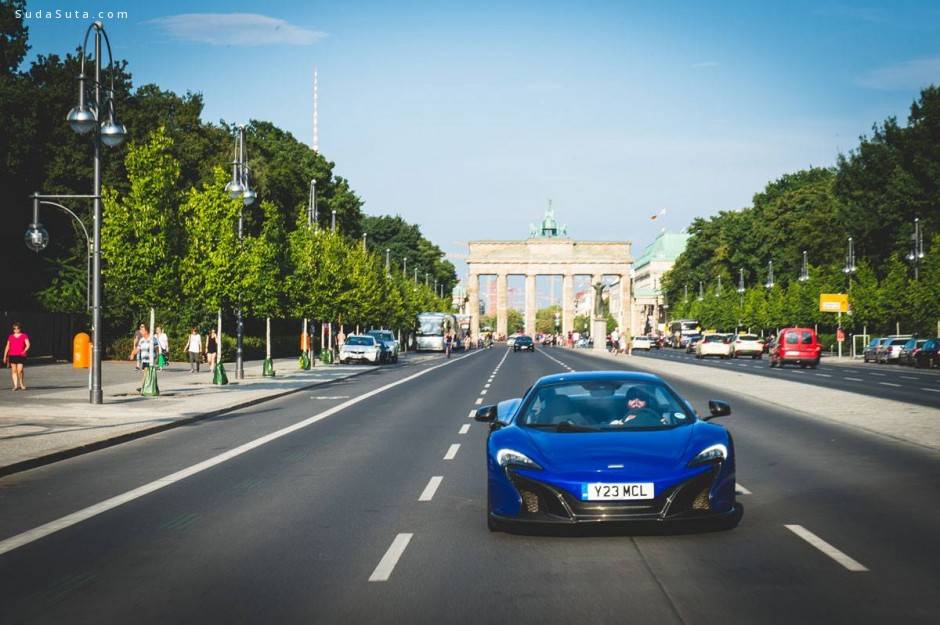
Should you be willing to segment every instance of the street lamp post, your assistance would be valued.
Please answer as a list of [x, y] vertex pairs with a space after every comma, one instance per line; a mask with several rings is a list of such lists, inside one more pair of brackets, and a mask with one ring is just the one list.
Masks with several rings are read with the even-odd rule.
[[925, 256], [923, 240], [923, 233], [919, 222], [919, 218], [915, 218], [914, 223], [914, 231], [911, 236], [912, 242], [912, 247], [910, 252], [908, 253], [907, 258], [913, 264], [914, 270], [914, 279], [919, 281], [919, 265]]
[[403, 268], [402, 272], [403, 278], [406, 278], [407, 274], [407, 257], [403, 257]]
[[739, 307], [739, 325], [743, 324], [742, 323], [743, 309], [743, 301], [746, 290], [744, 282], [744, 268], [739, 268], [739, 281], [737, 291], [739, 295], [740, 300]]
[[317, 224], [318, 215], [317, 217], [316, 196], [316, 179], [311, 179], [310, 184], [308, 204], [308, 226], [313, 226]]
[[416, 266], [414, 269], [414, 276], [413, 281], [416, 286], [418, 282], [417, 277], [418, 279], [418, 269]]
[[697, 299], [698, 301], [702, 301], [704, 300], [704, 296], [703, 283], [702, 281], [699, 281], [699, 294]]
[[386, 275], [390, 274], [390, 248], [386, 248], [385, 253], [385, 265]]
[[800, 277], [798, 278], [799, 282], [804, 283], [809, 280], [808, 259], [807, 251], [804, 250], [802, 253], [802, 267]]
[[363, 231], [362, 236], [362, 246], [363, 250], [367, 250], [367, 233]]
[[775, 285], [773, 271], [773, 261], [769, 259], [768, 264], [768, 276], [767, 280], [764, 285], [768, 290], [773, 288]]
[[716, 297], [720, 297], [721, 295], [722, 289], [721, 280], [721, 276], [720, 273], [717, 277], [717, 279], [716, 294], [715, 292]]
[[[34, 223], [37, 229], [30, 228], [34, 241], [38, 235], [41, 243], [43, 230], [38, 222], [37, 201], [44, 199], [93, 199], [93, 231], [90, 244], [91, 255], [92, 359], [90, 377], [89, 402], [95, 404], [103, 403], [101, 376], [102, 344], [101, 295], [101, 228], [102, 216], [101, 193], [101, 143], [113, 148], [122, 143], [126, 135], [126, 128], [117, 119], [114, 101], [114, 67], [109, 38], [101, 21], [95, 21], [86, 29], [81, 51], [81, 71], [79, 75], [79, 104], [68, 112], [67, 120], [71, 128], [81, 136], [93, 132], [93, 189], [91, 195], [68, 195], [46, 196], [34, 195]], [[85, 74], [88, 37], [94, 30], [94, 78], [88, 78]], [[109, 87], [102, 89], [102, 39], [108, 52]], [[92, 82], [93, 102], [86, 104], [86, 79]], [[102, 106], [106, 106], [107, 119], [101, 122]]]
[[335, 233], [336, 227], [336, 211], [334, 208], [331, 213], [331, 231]]
[[[244, 220], [244, 207], [253, 204], [258, 195], [250, 187], [250, 169], [247, 164], [245, 141], [245, 125], [240, 125], [236, 127], [235, 140], [235, 156], [232, 162], [232, 178], [226, 185], [225, 190], [233, 200], [241, 199], [243, 204], [239, 207], [238, 226], [237, 234], [240, 246], [243, 238]], [[236, 379], [244, 379], [243, 347], [244, 330], [241, 298], [239, 293], [236, 312]]]
[[854, 242], [852, 237], [848, 237], [847, 246], [847, 252], [845, 256], [845, 264], [842, 271], [850, 278], [851, 274], [855, 273], [857, 269], [854, 247]]
[[684, 284], [684, 303], [688, 304], [688, 284]]

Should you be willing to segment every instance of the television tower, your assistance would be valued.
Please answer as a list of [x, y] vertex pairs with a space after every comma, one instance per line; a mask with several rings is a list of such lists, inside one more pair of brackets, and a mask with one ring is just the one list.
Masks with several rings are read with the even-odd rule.
[[318, 132], [318, 76], [317, 67], [314, 65], [313, 78], [313, 115], [312, 148], [315, 152], [319, 153]]

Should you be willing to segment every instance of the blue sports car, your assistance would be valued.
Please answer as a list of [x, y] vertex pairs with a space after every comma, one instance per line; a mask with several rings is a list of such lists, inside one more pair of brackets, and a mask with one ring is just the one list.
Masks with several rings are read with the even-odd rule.
[[658, 376], [624, 371], [596, 372], [554, 374], [539, 379], [523, 397], [479, 408], [474, 419], [492, 424], [487, 446], [487, 521], [491, 531], [522, 522], [573, 524], [577, 523], [694, 520], [709, 520], [729, 529], [737, 524], [741, 511], [735, 500], [735, 464], [732, 437], [726, 429], [707, 420], [731, 414], [727, 402], [709, 401], [710, 415], [699, 417], [689, 404]]

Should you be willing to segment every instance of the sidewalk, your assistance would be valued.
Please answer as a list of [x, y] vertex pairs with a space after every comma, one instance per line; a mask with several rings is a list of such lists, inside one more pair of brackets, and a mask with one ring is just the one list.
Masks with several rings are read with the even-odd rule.
[[940, 410], [893, 400], [877, 398], [841, 390], [805, 384], [795, 379], [777, 379], [762, 377], [757, 381], [753, 375], [728, 369], [709, 368], [704, 371], [701, 366], [662, 359], [642, 358], [585, 350], [585, 354], [624, 363], [641, 370], [696, 384], [707, 385], [723, 392], [733, 405], [733, 397], [742, 395], [758, 401], [774, 404], [788, 410], [815, 418], [832, 421], [935, 450], [940, 450]]
[[276, 377], [266, 378], [261, 375], [262, 361], [245, 362], [245, 380], [235, 380], [234, 363], [224, 363], [230, 384], [223, 386], [212, 385], [212, 376], [204, 367], [201, 373], [191, 374], [187, 363], [173, 363], [158, 374], [160, 397], [142, 397], [137, 390], [141, 385], [142, 375], [130, 361], [107, 361], [102, 364], [104, 403], [96, 406], [88, 403], [88, 369], [75, 369], [69, 364], [46, 364], [26, 367], [27, 391], [13, 392], [8, 369], [0, 369], [0, 476], [73, 455], [271, 399], [312, 386], [374, 370], [374, 366], [318, 365], [307, 371], [298, 370], [296, 359], [275, 359]]

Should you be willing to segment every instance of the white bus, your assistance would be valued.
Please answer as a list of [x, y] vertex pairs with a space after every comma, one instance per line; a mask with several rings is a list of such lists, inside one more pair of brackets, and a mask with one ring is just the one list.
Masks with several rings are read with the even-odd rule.
[[430, 312], [424, 312], [417, 315], [416, 346], [416, 351], [444, 351], [444, 335], [448, 332], [455, 334], [459, 331], [456, 318], [452, 313]]

